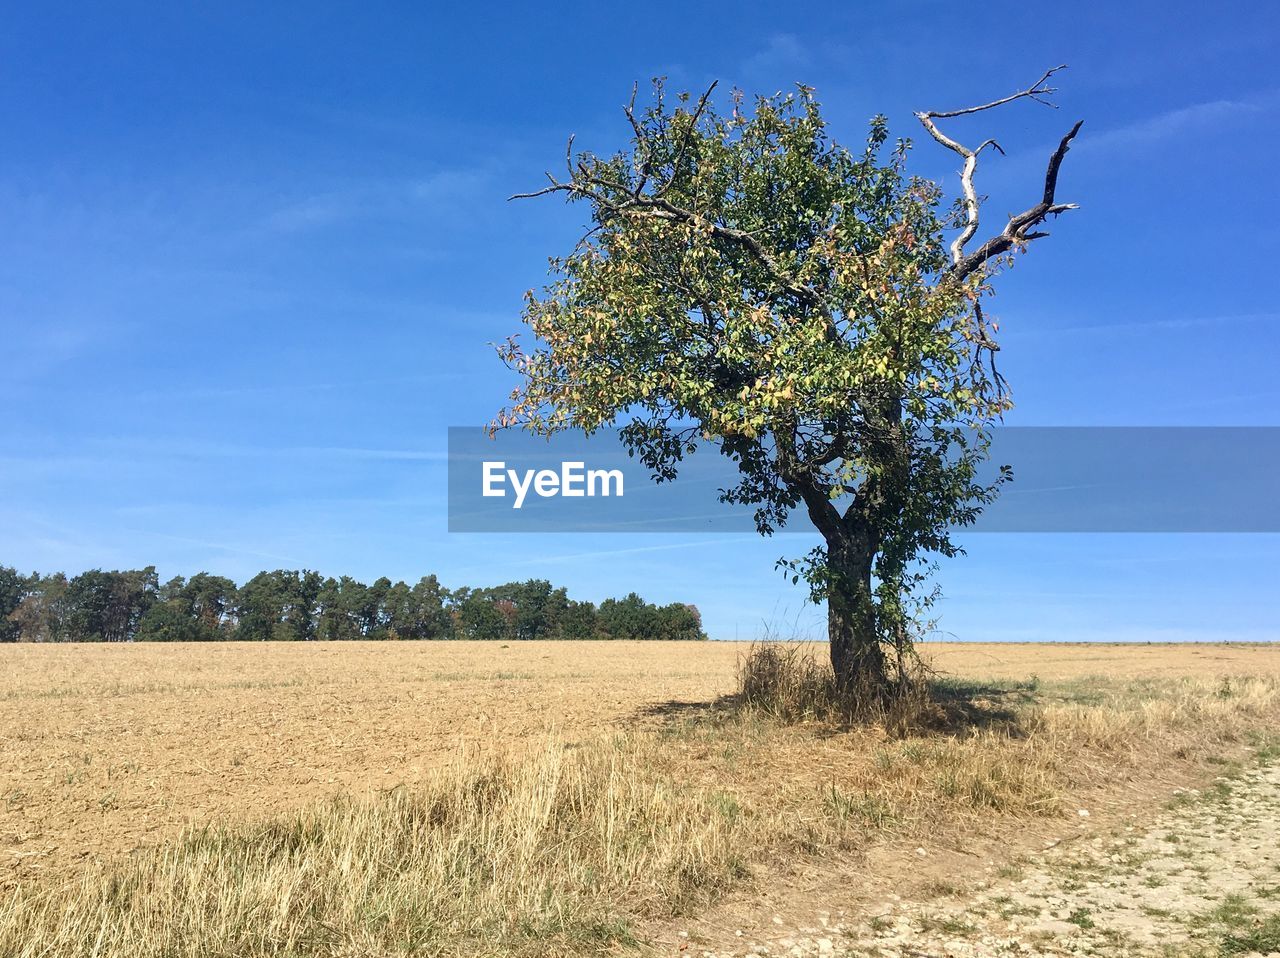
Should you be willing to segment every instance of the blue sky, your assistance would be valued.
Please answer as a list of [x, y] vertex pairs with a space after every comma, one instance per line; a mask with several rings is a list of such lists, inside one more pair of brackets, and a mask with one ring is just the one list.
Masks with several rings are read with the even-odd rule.
[[[665, 74], [674, 86], [772, 92], [802, 81], [817, 88], [837, 138], [856, 144], [876, 111], [917, 142], [915, 169], [937, 177], [954, 176], [955, 158], [921, 137], [912, 110], [953, 108], [1012, 92], [1063, 61], [1059, 111], [1024, 103], [955, 125], [976, 138], [996, 133], [1010, 155], [983, 161], [990, 221], [1033, 198], [1048, 149], [1077, 117], [1087, 121], [1061, 175], [1059, 198], [1082, 204], [1006, 276], [994, 305], [1003, 327], [1002, 369], [1015, 387], [1014, 425], [1278, 425], [1280, 320], [1273, 279], [1280, 238], [1275, 168], [1280, 149], [1280, 10], [1262, 3], [978, 4], [927, 2], [807, 4], [801, 17], [777, 3], [696, 5], [154, 4], [12, 4], [0, 42], [0, 562], [41, 570], [158, 565], [163, 576], [209, 570], [242, 579], [263, 568], [304, 567], [367, 578], [437, 573], [448, 583], [484, 584], [542, 575], [594, 600], [636, 588], [655, 601], [696, 601], [714, 637], [751, 637], [764, 625], [812, 632], [820, 619], [772, 567], [778, 555], [805, 552], [810, 539], [673, 535], [451, 536], [445, 531], [444, 429], [488, 420], [512, 384], [486, 344], [517, 330], [521, 293], [544, 280], [547, 256], [566, 251], [580, 234], [580, 210], [553, 201], [506, 203], [561, 160], [566, 134], [605, 153], [623, 140], [622, 105], [634, 81]], [[1274, 639], [1280, 536], [969, 535], [969, 556], [943, 568], [942, 631], [966, 639]]]

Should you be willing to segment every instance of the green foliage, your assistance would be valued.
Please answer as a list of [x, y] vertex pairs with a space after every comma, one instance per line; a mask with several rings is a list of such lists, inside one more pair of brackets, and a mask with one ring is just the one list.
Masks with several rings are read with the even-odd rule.
[[303, 641], [316, 638], [316, 612], [322, 581], [318, 573], [309, 570], [295, 571], [277, 570], [273, 572], [262, 572], [250, 580], [239, 590], [238, 603], [239, 626], [237, 632], [237, 639], [251, 641], [277, 640], [282, 641]]
[[412, 639], [441, 639], [450, 637], [452, 633], [452, 619], [444, 606], [450, 594], [440, 583], [435, 575], [429, 575], [422, 578], [413, 587], [404, 605], [398, 605], [392, 621], [393, 629], [399, 638]]
[[[900, 394], [912, 413], [925, 420], [983, 418], [1003, 401], [971, 379], [970, 311], [979, 284], [941, 279], [947, 265], [938, 185], [905, 175], [906, 142], [887, 149], [888, 133], [883, 118], [874, 119], [865, 149], [855, 155], [831, 141], [812, 92], [757, 100], [754, 114], [743, 113], [740, 100], [727, 118], [706, 107], [696, 121], [684, 107], [668, 112], [661, 89], [630, 149], [606, 159], [580, 154], [571, 198], [588, 200], [596, 229], [575, 253], [552, 262], [558, 278], [538, 297], [530, 294], [525, 320], [543, 345], [529, 353], [512, 343], [503, 351], [526, 379], [504, 421], [546, 431], [570, 426], [592, 431], [626, 411], [644, 425], [630, 433], [661, 464], [680, 458], [677, 435], [719, 440], [763, 440], [790, 419], [841, 432], [877, 409], [884, 394]], [[778, 489], [742, 489], [750, 500], [771, 503]], [[674, 422], [697, 422], [697, 430], [669, 430]], [[744, 456], [760, 447], [741, 442]]]
[[234, 637], [237, 588], [232, 580], [202, 572], [185, 581], [179, 576], [160, 587], [158, 601], [143, 615], [133, 638], [140, 641], [215, 641]]
[[615, 639], [631, 639], [656, 633], [658, 626], [658, 609], [644, 602], [638, 594], [633, 592], [621, 599], [608, 599], [601, 603], [599, 611], [599, 624], [604, 633]]
[[178, 601], [164, 601], [154, 604], [141, 618], [136, 632], [132, 638], [136, 641], [157, 641], [184, 642], [207, 641], [214, 637], [207, 634], [198, 620], [193, 618], [186, 613]]
[[337, 579], [329, 578], [325, 580], [318, 595], [319, 611], [319, 620], [317, 628], [317, 638], [327, 641], [351, 640], [362, 638], [362, 612], [366, 606], [367, 587], [346, 575]]
[[0, 642], [16, 641], [20, 631], [18, 623], [10, 618], [27, 596], [31, 580], [19, 574], [15, 568], [0, 566]]
[[622, 599], [605, 599], [597, 609], [592, 603], [571, 601], [563, 588], [555, 589], [545, 580], [529, 580], [486, 589], [460, 589], [452, 596], [452, 608], [459, 638], [520, 641], [544, 638], [584, 639], [699, 640], [706, 638], [696, 606], [677, 604], [661, 607], [646, 602], [634, 592]]
[[637, 593], [633, 592], [621, 599], [606, 599], [600, 606], [597, 619], [600, 632], [613, 639], [634, 639], [657, 638], [668, 640], [697, 640], [705, 637], [702, 631], [700, 614], [695, 606], [677, 603], [660, 607], [646, 603]]
[[124, 572], [93, 570], [69, 580], [63, 574], [25, 577], [0, 566], [0, 623], [16, 641], [183, 641], [431, 640], [463, 638], [507, 641], [615, 638], [705, 640], [696, 607], [677, 603], [661, 607], [647, 603], [633, 593], [623, 600], [605, 600], [603, 616], [593, 603], [570, 600], [566, 591], [543, 579], [514, 582], [488, 588], [447, 590], [434, 575], [424, 576], [413, 586], [383, 577], [368, 586], [350, 577], [324, 578], [312, 570], [261, 572], [238, 588], [232, 580], [202, 572], [187, 580], [177, 577], [159, 585], [154, 568]]
[[705, 638], [701, 625], [701, 616], [696, 606], [680, 603], [672, 603], [658, 609], [657, 637], [672, 640], [699, 640]]
[[598, 611], [593, 603], [570, 600], [560, 617], [560, 634], [563, 639], [589, 639], [598, 637], [601, 633]]
[[158, 585], [155, 568], [150, 566], [143, 570], [115, 571], [90, 570], [70, 580], [66, 587], [65, 600], [68, 610], [66, 627], [74, 634], [85, 636], [88, 641], [120, 642], [128, 640], [136, 631], [140, 620], [156, 600]]
[[1269, 954], [1280, 951], [1280, 915], [1271, 915], [1265, 918], [1256, 920], [1252, 925], [1242, 924], [1225, 935], [1220, 942], [1221, 955], [1228, 956], [1258, 954]]
[[28, 581], [26, 594], [7, 619], [17, 626], [19, 639], [39, 642], [60, 641], [68, 637], [68, 608], [66, 598], [68, 582], [62, 572], [47, 576], [32, 575]]
[[482, 640], [498, 640], [508, 638], [509, 610], [503, 600], [491, 598], [485, 595], [483, 590], [462, 590], [455, 598], [455, 624], [459, 638]]

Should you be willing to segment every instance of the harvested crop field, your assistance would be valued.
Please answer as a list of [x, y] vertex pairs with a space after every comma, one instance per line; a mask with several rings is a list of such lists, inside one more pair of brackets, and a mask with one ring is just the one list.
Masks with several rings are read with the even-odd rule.
[[[413, 784], [453, 758], [586, 738], [604, 729], [659, 725], [692, 704], [709, 702], [729, 691], [745, 645], [730, 643], [356, 643], [164, 645], [0, 645], [0, 887], [33, 877], [68, 875], [88, 862], [175, 837], [185, 825], [266, 817], [338, 792], [367, 793]], [[934, 644], [926, 652], [939, 670], [959, 676], [1058, 681], [1106, 674], [1109, 679], [1226, 675], [1280, 676], [1280, 646], [1158, 645], [1153, 646]]]

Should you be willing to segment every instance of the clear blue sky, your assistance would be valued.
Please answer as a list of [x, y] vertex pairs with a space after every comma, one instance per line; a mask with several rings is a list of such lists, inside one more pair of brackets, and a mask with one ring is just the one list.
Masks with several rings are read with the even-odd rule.
[[[769, 4], [10, 4], [0, 49], [0, 562], [46, 571], [156, 564], [163, 576], [207, 570], [242, 579], [266, 566], [413, 579], [429, 571], [456, 585], [546, 576], [593, 600], [637, 588], [654, 601], [696, 601], [714, 637], [754, 636], [763, 623], [809, 630], [819, 619], [772, 567], [778, 555], [806, 551], [809, 539], [681, 536], [451, 536], [445, 531], [444, 428], [487, 421], [511, 385], [486, 344], [517, 330], [521, 293], [544, 279], [546, 256], [566, 251], [580, 233], [580, 211], [553, 201], [505, 203], [560, 161], [567, 133], [604, 153], [625, 134], [620, 108], [633, 82], [661, 73], [679, 87], [722, 85], [769, 93], [800, 80], [817, 88], [838, 138], [856, 144], [876, 111], [917, 141], [916, 169], [940, 177], [954, 173], [954, 158], [920, 137], [912, 110], [953, 108], [1011, 92], [1063, 61], [1058, 112], [1027, 103], [962, 123], [974, 137], [997, 133], [1010, 154], [984, 163], [992, 219], [1033, 197], [1048, 148], [1076, 117], [1087, 121], [1062, 175], [1059, 197], [1082, 204], [1008, 276], [994, 305], [1004, 328], [1002, 366], [1016, 392], [1011, 424], [1278, 424], [1280, 323], [1274, 280], [1280, 235], [1276, 165], [1280, 150], [1280, 13], [1272, 4], [1173, 2], [1117, 4], [897, 3]], [[968, 536], [970, 555], [943, 568], [942, 629], [965, 639], [1276, 638], [1280, 536]]]

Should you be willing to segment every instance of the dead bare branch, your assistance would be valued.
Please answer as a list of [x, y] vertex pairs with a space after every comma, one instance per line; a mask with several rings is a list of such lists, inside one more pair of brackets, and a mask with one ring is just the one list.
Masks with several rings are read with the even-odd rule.
[[974, 184], [978, 158], [985, 147], [991, 146], [1003, 155], [1004, 151], [994, 139], [985, 140], [975, 149], [970, 149], [941, 131], [935, 121], [982, 112], [1025, 98], [1056, 108], [1047, 98], [1058, 90], [1045, 84], [1053, 75], [1067, 67], [1063, 64], [1048, 70], [1032, 85], [1011, 95], [979, 105], [950, 111], [923, 111], [915, 114], [934, 140], [964, 158], [964, 163], [960, 174], [965, 224], [950, 246], [952, 276], [963, 278], [983, 266], [991, 259], [1017, 246], [1049, 234], [1032, 229], [1050, 217], [1078, 207], [1074, 204], [1058, 204], [1055, 198], [1058, 171], [1071, 142], [1083, 122], [1077, 122], [1050, 157], [1043, 200], [1029, 209], [1012, 217], [1000, 234], [985, 241], [978, 250], [966, 254], [966, 246], [979, 231], [981, 202]]
[[942, 119], [966, 115], [994, 108], [1021, 98], [1030, 98], [1056, 109], [1056, 105], [1042, 98], [1058, 92], [1056, 87], [1043, 86], [1053, 75], [1067, 68], [1067, 64], [1061, 64], [1048, 70], [1032, 86], [1006, 97], [980, 105], [951, 111], [929, 111], [926, 115], [931, 118]]
[[1020, 245], [1050, 235], [1044, 231], [1031, 231], [1050, 217], [1078, 208], [1078, 203], [1056, 203], [1056, 186], [1060, 166], [1083, 122], [1079, 120], [1062, 139], [1050, 158], [1046, 175], [1044, 194], [1041, 201], [1027, 210], [1011, 217], [1002, 232], [984, 242], [979, 248], [955, 261], [950, 273], [962, 279], [982, 267], [989, 261]]

